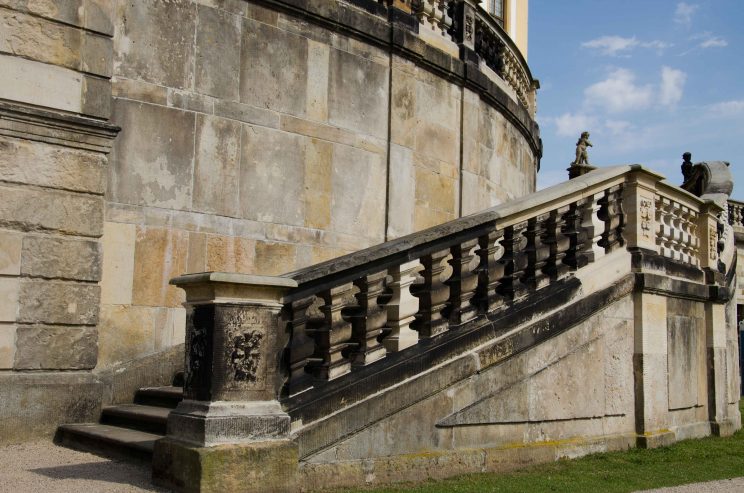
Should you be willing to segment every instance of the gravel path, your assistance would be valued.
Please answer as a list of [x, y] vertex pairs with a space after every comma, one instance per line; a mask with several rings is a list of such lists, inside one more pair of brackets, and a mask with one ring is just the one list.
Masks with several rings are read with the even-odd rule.
[[84, 492], [107, 493], [162, 492], [168, 491], [154, 486], [150, 483], [150, 471], [147, 466], [137, 465], [106, 459], [90, 454], [59, 447], [45, 441], [0, 447], [0, 493], [80, 493]]
[[744, 477], [724, 480], [697, 483], [674, 487], [669, 487], [651, 490], [644, 490], [644, 493], [739, 493], [744, 492]]

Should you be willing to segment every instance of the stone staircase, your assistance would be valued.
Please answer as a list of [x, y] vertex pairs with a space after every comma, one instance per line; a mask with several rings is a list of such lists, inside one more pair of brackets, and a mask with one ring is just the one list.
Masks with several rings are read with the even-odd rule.
[[68, 424], [59, 427], [54, 441], [60, 445], [113, 458], [147, 462], [151, 462], [155, 441], [165, 436], [168, 415], [182, 399], [183, 389], [180, 385], [182, 381], [182, 372], [175, 376], [173, 386], [142, 388], [137, 391], [133, 403], [108, 406], [103, 408], [99, 423]]

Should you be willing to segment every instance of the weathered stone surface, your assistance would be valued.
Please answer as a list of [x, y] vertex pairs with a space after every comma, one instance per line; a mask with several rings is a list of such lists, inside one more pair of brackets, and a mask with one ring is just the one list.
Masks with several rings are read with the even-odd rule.
[[17, 345], [14, 368], [18, 370], [41, 369], [90, 369], [96, 367], [97, 355], [97, 342], [96, 329], [92, 327], [45, 326], [18, 326], [17, 331]]
[[383, 139], [387, 139], [388, 129], [388, 66], [338, 50], [332, 50], [330, 54], [330, 69], [328, 105], [328, 120], [332, 124]]
[[[303, 137], [254, 126], [243, 126], [240, 188], [240, 201], [242, 209], [242, 217], [265, 222], [274, 222], [299, 226], [304, 224], [304, 194], [305, 143]], [[282, 197], [282, 207], [276, 207], [276, 197]]]
[[241, 124], [234, 121], [212, 116], [198, 115], [196, 123], [196, 143], [194, 176], [193, 209], [202, 212], [235, 217], [239, 217], [240, 213], [239, 195], [240, 171]]
[[388, 181], [389, 191], [389, 205], [387, 211], [388, 220], [387, 239], [393, 239], [414, 232], [414, 225], [413, 210], [411, 206], [412, 200], [415, 195], [416, 186], [413, 162], [413, 151], [409, 148], [390, 143], [390, 161]]
[[[235, 237], [208, 235], [206, 239], [206, 267], [200, 270], [224, 272], [251, 273], [255, 271], [256, 241], [249, 239], [239, 237]], [[190, 272], [199, 272], [199, 270], [194, 270]]]
[[4, 68], [0, 75], [0, 95], [3, 99], [74, 112], [82, 112], [82, 103], [81, 98], [83, 82], [83, 76], [74, 70], [40, 62], [7, 55], [0, 55], [0, 62]]
[[74, 325], [78, 324], [91, 325], [98, 323], [100, 295], [100, 287], [97, 285], [66, 282], [22, 280], [20, 285], [18, 322], [25, 323], [69, 324]]
[[214, 98], [198, 94], [188, 91], [184, 91], [173, 89], [168, 89], [168, 106], [169, 106], [199, 113], [211, 114], [214, 110]]
[[111, 0], [82, 0], [83, 8], [83, 25], [85, 28], [111, 36], [114, 32], [113, 21], [115, 7], [116, 3]]
[[241, 102], [260, 108], [268, 108], [274, 111], [300, 116], [304, 116], [306, 109], [306, 99], [308, 47], [306, 38], [248, 19], [243, 20], [243, 30], [240, 90]]
[[100, 154], [61, 147], [38, 142], [0, 137], [0, 174], [4, 181], [101, 194], [105, 191], [105, 173], [106, 157]]
[[192, 2], [179, 1], [171, 2], [163, 2], [155, 0], [119, 3], [116, 15], [117, 28], [114, 43], [115, 60], [114, 65], [116, 74], [133, 79], [139, 79], [169, 87], [189, 89], [194, 79], [193, 69], [194, 53], [193, 35], [196, 22], [196, 5]]
[[0, 230], [0, 275], [19, 275], [21, 263], [21, 251], [23, 235], [12, 231]]
[[[112, 119], [122, 130], [115, 142], [110, 160], [109, 175], [109, 188], [111, 200], [138, 205], [150, 205], [169, 208], [188, 209], [191, 204], [191, 191], [193, 168], [195, 115], [179, 110], [116, 99]], [[169, 128], [167, 133], [162, 132], [162, 128]]]
[[670, 311], [668, 318], [668, 333], [667, 338], [668, 358], [667, 366], [669, 391], [668, 389], [669, 406], [670, 410], [689, 408], [699, 404], [702, 405], [704, 400], [699, 395], [699, 380], [705, 373], [705, 367], [702, 363], [705, 359], [705, 348], [703, 340], [703, 323], [698, 324], [698, 319], [676, 311]]
[[100, 381], [92, 373], [72, 372], [56, 372], [30, 373], [0, 373], [0, 400], [3, 404], [0, 408], [0, 441], [4, 444], [17, 443], [52, 436], [59, 425], [63, 423], [88, 422], [95, 421], [100, 416], [102, 388]]
[[281, 243], [264, 242], [258, 241], [255, 246], [256, 253], [254, 263], [255, 273], [262, 275], [277, 275], [292, 271], [296, 266], [296, 246], [291, 244]]
[[305, 227], [327, 230], [331, 226], [333, 177], [333, 144], [317, 139], [311, 139], [307, 144], [306, 150], [305, 173], [306, 188], [313, 191], [306, 196], [306, 205]]
[[186, 267], [188, 247], [188, 234], [182, 230], [154, 228], [137, 227], [137, 232], [134, 257], [133, 292], [132, 303], [136, 305], [170, 307], [178, 307], [183, 300], [183, 291], [168, 284], [170, 279], [186, 272]]
[[84, 195], [46, 190], [45, 191], [30, 189], [0, 186], [0, 194], [4, 198], [0, 203], [0, 224], [15, 224], [24, 229], [34, 229], [38, 228], [58, 231], [85, 236], [98, 236], [102, 233], [103, 215], [103, 199]]
[[0, 277], [0, 322], [12, 322], [16, 321], [17, 317], [19, 293], [19, 278], [6, 278]]
[[2, 9], [0, 13], [0, 25], [4, 26], [0, 36], [0, 52], [11, 53], [17, 56], [74, 69], [79, 69], [82, 40], [82, 31], [71, 26], [68, 26], [18, 12]]
[[81, 58], [81, 71], [103, 77], [112, 77], [113, 59], [112, 41], [110, 37], [91, 33], [85, 33], [82, 43]]
[[172, 329], [167, 328], [167, 309], [156, 307], [117, 305], [103, 305], [101, 308], [98, 340], [99, 348], [99, 366], [105, 367], [128, 361], [162, 350], [174, 344], [162, 344], [166, 332], [172, 333]]
[[104, 232], [102, 240], [103, 258], [101, 286], [101, 303], [106, 304], [130, 304], [132, 300], [132, 294], [136, 232], [136, 227], [132, 224], [108, 222], [104, 223]]
[[111, 84], [110, 80], [86, 75], [83, 80], [82, 113], [104, 119], [109, 119], [111, 115]]
[[218, 9], [198, 6], [197, 13], [196, 49], [195, 56], [195, 88], [198, 92], [226, 100], [239, 100], [239, 90], [241, 37], [242, 17]]
[[70, 240], [40, 236], [26, 236], [23, 241], [22, 266], [21, 270], [23, 275], [34, 277], [59, 278], [86, 281], [99, 281], [101, 277], [102, 251], [100, 243], [96, 241], [90, 241]]
[[0, 323], [0, 369], [12, 369], [14, 364], [16, 347], [15, 338], [16, 340], [16, 327], [15, 325]]
[[144, 102], [158, 104], [163, 106], [167, 105], [167, 97], [168, 93], [167, 88], [162, 86], [137, 80], [133, 80], [121, 77], [114, 77], [112, 80], [112, 96], [120, 98], [129, 99]]

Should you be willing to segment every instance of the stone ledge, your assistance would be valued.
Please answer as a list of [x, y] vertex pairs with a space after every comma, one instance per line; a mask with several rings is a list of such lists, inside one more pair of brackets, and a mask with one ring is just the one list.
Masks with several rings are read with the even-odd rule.
[[0, 135], [50, 143], [75, 148], [104, 153], [108, 153], [111, 149], [113, 140], [121, 128], [103, 121], [66, 113], [40, 109], [0, 100]]

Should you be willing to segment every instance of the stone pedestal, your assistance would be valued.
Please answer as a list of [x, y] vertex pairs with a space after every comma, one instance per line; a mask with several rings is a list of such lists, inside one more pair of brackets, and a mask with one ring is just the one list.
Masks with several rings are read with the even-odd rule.
[[153, 478], [156, 483], [181, 491], [192, 492], [256, 492], [291, 491], [295, 488], [298, 469], [298, 447], [289, 440], [290, 419], [277, 401], [283, 377], [279, 371], [281, 354], [287, 343], [287, 335], [279, 322], [282, 295], [296, 284], [294, 280], [283, 278], [221, 273], [205, 273], [182, 276], [170, 282], [186, 290], [187, 317], [184, 399], [169, 416], [167, 437], [156, 443], [153, 461]]
[[583, 165], [576, 165], [573, 162], [567, 170], [569, 174], [569, 180], [583, 175], [598, 168], [594, 166], [588, 165], [589, 164]]

